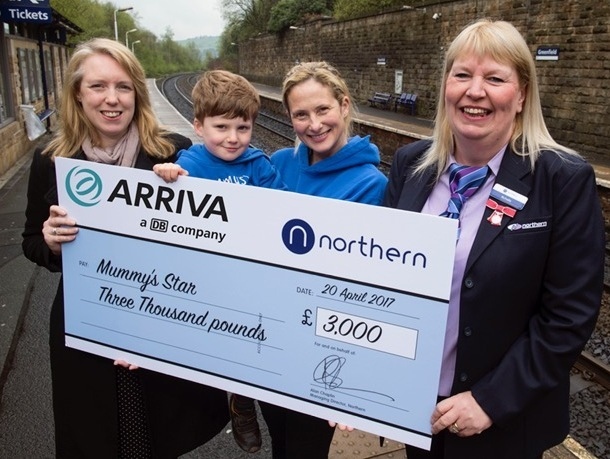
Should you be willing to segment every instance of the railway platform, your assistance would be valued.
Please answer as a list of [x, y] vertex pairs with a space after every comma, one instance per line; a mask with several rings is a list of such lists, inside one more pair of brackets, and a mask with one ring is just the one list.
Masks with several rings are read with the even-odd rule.
[[[28, 174], [32, 151], [28, 151], [7, 173], [0, 177], [0, 279], [0, 344], [0, 449], [2, 457], [53, 457], [53, 433], [50, 398], [46, 333], [48, 329], [48, 310], [57, 279], [29, 262], [21, 253], [21, 233], [23, 229]], [[328, 459], [359, 458], [404, 458], [404, 444], [387, 439], [381, 447], [378, 437], [361, 431], [345, 432], [336, 430]], [[263, 449], [253, 454], [242, 452], [233, 442], [229, 427], [208, 443], [180, 459], [218, 458], [243, 459], [271, 459], [270, 440], [261, 418], [263, 432]], [[190, 138], [195, 142], [200, 142], [192, 129], [190, 120], [183, 118], [163, 97], [152, 80], [148, 80], [149, 89], [157, 115], [163, 125]], [[361, 107], [359, 116], [365, 121], [392, 129], [417, 129], [423, 137], [431, 126], [425, 120], [406, 123], [403, 116], [392, 119], [395, 113]], [[563, 443], [547, 451], [543, 459], [597, 459], [569, 436]], [[257, 86], [262, 97], [279, 97], [279, 89]], [[582, 389], [588, 382], [574, 378], [572, 384], [574, 391]]]
[[[356, 110], [355, 121], [377, 128], [392, 132], [404, 134], [415, 138], [422, 139], [430, 137], [432, 133], [432, 121], [404, 114], [403, 112], [398, 112], [371, 107], [367, 104], [361, 104], [356, 106]], [[261, 98], [267, 98], [281, 102], [281, 88], [273, 87], [256, 83], [252, 83], [255, 88], [259, 91]]]

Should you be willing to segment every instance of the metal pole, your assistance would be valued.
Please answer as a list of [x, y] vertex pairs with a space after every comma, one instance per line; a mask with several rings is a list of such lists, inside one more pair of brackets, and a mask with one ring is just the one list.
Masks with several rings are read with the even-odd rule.
[[133, 7], [126, 7], [124, 8], [116, 9], [113, 14], [114, 20], [114, 29], [115, 41], [118, 41], [118, 32], [117, 17], [117, 13], [120, 12], [128, 11], [133, 9]]
[[138, 30], [137, 27], [126, 32], [125, 37], [125, 43], [126, 47], [129, 47], [128, 36], [128, 34], [134, 32]]

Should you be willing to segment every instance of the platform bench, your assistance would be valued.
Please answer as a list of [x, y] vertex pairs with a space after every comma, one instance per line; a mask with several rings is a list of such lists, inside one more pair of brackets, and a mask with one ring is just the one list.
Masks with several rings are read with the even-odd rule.
[[374, 107], [389, 108], [391, 103], [392, 96], [390, 93], [376, 92], [372, 97], [368, 99], [369, 104]]
[[411, 115], [416, 115], [416, 107], [417, 95], [409, 93], [403, 93], [397, 100], [396, 98], [395, 104], [394, 111], [397, 111], [401, 106], [408, 110]]

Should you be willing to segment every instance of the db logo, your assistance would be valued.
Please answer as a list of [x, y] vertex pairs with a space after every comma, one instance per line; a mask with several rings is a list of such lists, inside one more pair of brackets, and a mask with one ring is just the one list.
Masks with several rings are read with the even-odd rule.
[[152, 218], [150, 224], [150, 228], [152, 231], [163, 232], [167, 232], [169, 222], [165, 220], [158, 219]]
[[304, 254], [309, 252], [313, 248], [315, 241], [315, 235], [311, 226], [305, 221], [298, 219], [292, 219], [285, 224], [282, 230], [282, 240], [287, 249], [296, 254]]
[[90, 169], [79, 167], [78, 166], [71, 169], [68, 173], [65, 180], [65, 187], [68, 195], [73, 202], [84, 207], [90, 207], [100, 203], [100, 196], [103, 188], [101, 179], [97, 173]]

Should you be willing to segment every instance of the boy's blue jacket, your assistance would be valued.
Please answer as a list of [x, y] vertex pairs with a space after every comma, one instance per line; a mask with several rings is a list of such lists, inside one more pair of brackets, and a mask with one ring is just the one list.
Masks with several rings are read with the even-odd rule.
[[286, 189], [284, 184], [277, 170], [271, 163], [268, 156], [261, 150], [250, 147], [238, 158], [232, 161], [225, 161], [212, 155], [203, 144], [194, 144], [189, 149], [179, 151], [176, 163], [189, 172], [189, 176], [245, 185], [250, 185], [276, 189]]

